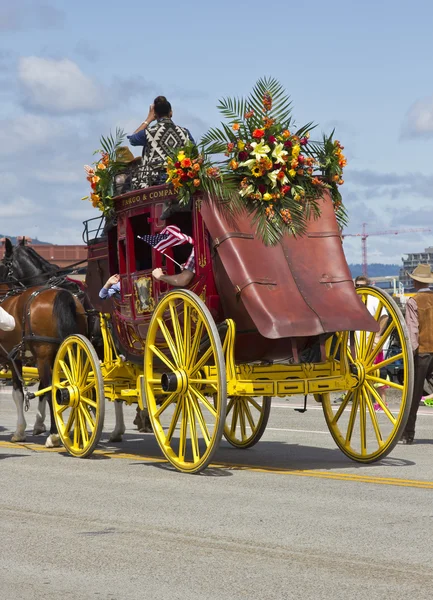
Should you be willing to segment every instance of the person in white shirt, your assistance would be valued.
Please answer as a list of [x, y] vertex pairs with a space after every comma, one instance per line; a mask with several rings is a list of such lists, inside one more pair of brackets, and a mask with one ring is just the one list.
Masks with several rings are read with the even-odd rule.
[[8, 313], [1, 307], [0, 308], [0, 330], [7, 331], [12, 331], [15, 327], [15, 320], [13, 316]]

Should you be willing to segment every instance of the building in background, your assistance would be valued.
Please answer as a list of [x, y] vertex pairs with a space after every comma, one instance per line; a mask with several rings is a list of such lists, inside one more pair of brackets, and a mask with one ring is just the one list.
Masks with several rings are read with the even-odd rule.
[[433, 268], [433, 247], [427, 247], [424, 252], [418, 253], [408, 253], [406, 260], [403, 256], [402, 260], [403, 262], [403, 267], [400, 269], [399, 278], [400, 281], [406, 289], [412, 287], [412, 281], [407, 273], [411, 273], [415, 269], [417, 265], [421, 263], [428, 264]]
[[[81, 261], [86, 261], [80, 266], [80, 270], [86, 268], [87, 264], [87, 246], [83, 245], [69, 245], [39, 244], [37, 242], [33, 243], [30, 237], [25, 237], [26, 245], [33, 247], [35, 251], [47, 261], [60, 267], [60, 268], [64, 268]], [[1, 238], [1, 258], [3, 258], [5, 247], [5, 238]], [[18, 240], [23, 238], [17, 238]]]

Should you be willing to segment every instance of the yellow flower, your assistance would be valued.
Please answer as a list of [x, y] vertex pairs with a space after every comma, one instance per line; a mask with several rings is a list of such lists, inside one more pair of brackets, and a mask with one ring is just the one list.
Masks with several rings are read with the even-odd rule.
[[297, 158], [301, 150], [300, 145], [297, 144], [293, 146], [292, 151], [292, 156]]
[[237, 146], [240, 151], [244, 150], [245, 146], [245, 143], [243, 141], [239, 140], [237, 144]]
[[296, 193], [294, 196], [294, 199], [297, 201], [299, 201], [301, 197], [300, 195]]
[[262, 169], [257, 165], [251, 169], [252, 174], [253, 176], [258, 177], [262, 175]]
[[296, 171], [294, 169], [290, 169], [289, 172], [288, 172], [291, 177], [294, 178], [296, 174]]
[[185, 159], [185, 155], [184, 151], [180, 151], [177, 156], [178, 161], [181, 161]]
[[105, 164], [101, 162], [102, 163], [98, 163], [97, 168], [97, 169], [101, 170], [105, 170], [107, 168]]
[[284, 159], [286, 155], [287, 157], [287, 152], [284, 151], [284, 147], [282, 143], [278, 143], [275, 147], [271, 155], [275, 158], [275, 162], [278, 164], [284, 164], [285, 160]]
[[265, 193], [263, 196], [263, 200], [268, 201], [272, 199], [272, 195], [269, 193]]

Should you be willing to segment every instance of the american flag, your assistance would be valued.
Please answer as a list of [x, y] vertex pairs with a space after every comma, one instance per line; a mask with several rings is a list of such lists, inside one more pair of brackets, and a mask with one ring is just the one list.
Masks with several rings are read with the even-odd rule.
[[180, 228], [174, 225], [169, 225], [162, 230], [160, 234], [136, 236], [150, 245], [161, 253], [165, 253], [169, 248], [187, 243], [194, 245], [194, 241], [193, 238], [181, 232]]

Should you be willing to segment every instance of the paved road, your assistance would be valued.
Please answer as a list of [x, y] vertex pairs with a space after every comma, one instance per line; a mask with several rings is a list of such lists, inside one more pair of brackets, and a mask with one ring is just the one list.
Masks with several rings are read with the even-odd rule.
[[[96, 456], [87, 460], [74, 459], [59, 451], [42, 451], [43, 438], [28, 437], [29, 445], [12, 446], [8, 441], [14, 425], [14, 407], [8, 388], [0, 393], [0, 464], [2, 490], [0, 500], [0, 600], [18, 600], [57, 597], [69, 600], [132, 600], [153, 598], [219, 600], [224, 598], [276, 600], [403, 599], [420, 600], [432, 598], [433, 582], [431, 561], [433, 518], [433, 409], [423, 408], [419, 421], [417, 444], [397, 447], [382, 463], [368, 466], [354, 464], [335, 447], [320, 410], [315, 405], [303, 416], [292, 409], [300, 399], [274, 402], [267, 432], [258, 446], [246, 451], [234, 450], [224, 442], [216, 458], [225, 467], [209, 469], [199, 477], [175, 473], [162, 459], [152, 434], [140, 434], [130, 428], [125, 444], [115, 447], [104, 442]], [[113, 409], [107, 406], [107, 432], [113, 423]], [[126, 421], [132, 426], [134, 408], [126, 410]], [[28, 419], [29, 433], [35, 417], [31, 408]]]

